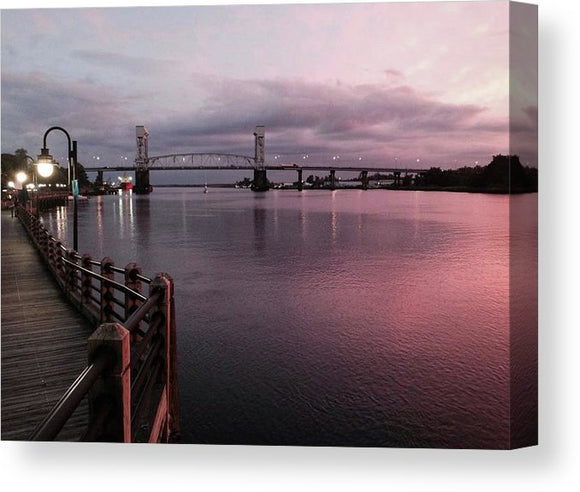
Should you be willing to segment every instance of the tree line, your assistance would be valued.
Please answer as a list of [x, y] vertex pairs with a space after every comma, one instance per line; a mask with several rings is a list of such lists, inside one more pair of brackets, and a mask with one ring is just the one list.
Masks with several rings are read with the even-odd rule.
[[[5, 189], [9, 181], [16, 182], [16, 175], [20, 172], [25, 172], [28, 176], [28, 182], [32, 182], [33, 178], [33, 170], [31, 161], [27, 156], [29, 155], [26, 149], [19, 148], [13, 154], [5, 153], [1, 153], [1, 183], [2, 189]], [[59, 183], [67, 184], [68, 180], [68, 162], [56, 167], [52, 175], [47, 178], [38, 177], [38, 182], [53, 185]], [[77, 177], [80, 189], [86, 189], [91, 185], [83, 165], [77, 162]]]
[[420, 188], [462, 188], [486, 191], [494, 191], [503, 193], [512, 192], [534, 192], [538, 190], [538, 168], [523, 166], [520, 161], [519, 156], [515, 155], [508, 156], [499, 154], [494, 156], [491, 162], [487, 166], [464, 167], [452, 170], [443, 170], [437, 167], [430, 168], [415, 178], [413, 185]]

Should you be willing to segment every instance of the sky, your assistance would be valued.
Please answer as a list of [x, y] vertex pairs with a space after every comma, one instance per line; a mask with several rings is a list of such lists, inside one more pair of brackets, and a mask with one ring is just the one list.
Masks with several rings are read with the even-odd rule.
[[[233, 5], [123, 8], [11, 9], [1, 11], [1, 133], [2, 153], [25, 147], [31, 156], [40, 153], [44, 131], [55, 124], [64, 127], [78, 143], [79, 161], [86, 166], [123, 164], [136, 158], [135, 126], [143, 125], [149, 130], [149, 156], [194, 152], [218, 152], [254, 155], [253, 133], [255, 125], [266, 125], [266, 164], [299, 162], [307, 154], [310, 164], [331, 164], [337, 155], [341, 163], [416, 168], [450, 168], [489, 163], [494, 154], [519, 153], [524, 164], [537, 166], [536, 30], [511, 27], [513, 45], [517, 44], [521, 61], [519, 72], [518, 98], [513, 97], [514, 83], [510, 81], [510, 32], [509, 3], [503, 0], [476, 2]], [[54, 131], [46, 143], [57, 160], [65, 161], [66, 139]], [[517, 135], [510, 149], [510, 126]]]

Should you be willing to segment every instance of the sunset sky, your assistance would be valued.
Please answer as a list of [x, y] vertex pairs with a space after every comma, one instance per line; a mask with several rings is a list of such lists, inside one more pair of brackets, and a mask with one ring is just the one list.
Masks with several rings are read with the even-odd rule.
[[[360, 157], [370, 165], [450, 168], [489, 162], [493, 154], [509, 153], [509, 4], [505, 1], [474, 2], [224, 6], [2, 10], [2, 153], [24, 147], [33, 155], [39, 154], [44, 131], [52, 125], [64, 126], [78, 142], [79, 161], [87, 166], [97, 164], [92, 156], [99, 156], [100, 164], [117, 165], [135, 158], [135, 125], [145, 125], [150, 132], [149, 155], [174, 153], [215, 151], [253, 155], [253, 128], [260, 123], [266, 126], [266, 162], [273, 163], [274, 154], [291, 163], [307, 153], [312, 164], [327, 164], [338, 154], [346, 165]], [[512, 108], [512, 128], [517, 128], [523, 164], [536, 165], [537, 112], [535, 88], [524, 88]], [[535, 31], [518, 30], [514, 38], [531, 61], [535, 58], [537, 38]], [[62, 135], [50, 135], [48, 145], [55, 157], [64, 160], [65, 144]], [[535, 81], [535, 66], [521, 76]]]

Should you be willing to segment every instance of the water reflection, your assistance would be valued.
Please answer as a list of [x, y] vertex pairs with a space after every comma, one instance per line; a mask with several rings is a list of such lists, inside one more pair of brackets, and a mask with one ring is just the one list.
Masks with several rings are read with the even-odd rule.
[[68, 211], [66, 206], [59, 206], [56, 210], [56, 237], [61, 240], [66, 242], [66, 237], [67, 229], [66, 224], [68, 216], [67, 211]]
[[135, 232], [134, 212], [133, 211], [134, 201], [132, 196], [132, 192], [130, 191], [127, 195], [128, 210], [129, 222], [129, 229], [131, 237], [132, 239]]
[[185, 199], [183, 199], [180, 204], [181, 206], [181, 219], [182, 229], [185, 233], [188, 229], [188, 205]]
[[135, 226], [133, 208], [133, 200], [132, 193], [120, 192], [118, 196], [118, 215], [120, 238], [123, 239], [133, 240], [135, 232]]
[[331, 230], [332, 240], [333, 246], [336, 242], [336, 241], [338, 233], [338, 215], [337, 213], [334, 209], [331, 213]]
[[307, 213], [305, 199], [306, 201], [306, 193], [302, 192], [300, 195], [300, 230], [301, 236], [304, 240], [305, 236], [307, 227], [307, 219], [308, 215]]
[[266, 246], [266, 210], [258, 206], [254, 206], [253, 213], [254, 245], [254, 249], [262, 254], [265, 250]]
[[[102, 249], [120, 264], [138, 260], [148, 273], [167, 270], [175, 280], [179, 334], [180, 372], [184, 442], [208, 442], [436, 446], [497, 446], [505, 443], [508, 410], [509, 370], [509, 198], [463, 194], [353, 191], [254, 194], [240, 190], [227, 190], [203, 195], [197, 190], [156, 190], [152, 195], [124, 202], [125, 197], [105, 196], [82, 208], [80, 220], [87, 225], [80, 244], [97, 246], [91, 235], [102, 234]], [[535, 233], [534, 224], [527, 224], [518, 244], [531, 249], [521, 259], [537, 253], [535, 244], [524, 240]], [[65, 226], [64, 211], [54, 218], [60, 230]], [[531, 268], [521, 268], [524, 283]], [[121, 235], [130, 236], [132, 242], [118, 240]], [[522, 298], [517, 305], [526, 306], [529, 301]], [[277, 232], [269, 225], [277, 222]]]
[[135, 197], [136, 202], [135, 205], [136, 210], [135, 217], [135, 225], [139, 240], [147, 242], [150, 238], [151, 226], [151, 203], [148, 195], [144, 195]]
[[303, 209], [300, 212], [299, 220], [300, 226], [300, 236], [304, 239], [306, 234], [307, 224], [307, 215]]
[[97, 205], [96, 209], [97, 209], [96, 217], [97, 223], [96, 222], [97, 236], [101, 245], [102, 243], [104, 231], [103, 220], [103, 207], [104, 203], [103, 196], [100, 195], [96, 197]]
[[125, 229], [124, 224], [125, 220], [124, 213], [124, 205], [123, 196], [120, 192], [119, 196], [118, 205], [119, 205], [118, 210], [118, 216], [119, 226], [120, 238], [124, 240], [124, 235]]

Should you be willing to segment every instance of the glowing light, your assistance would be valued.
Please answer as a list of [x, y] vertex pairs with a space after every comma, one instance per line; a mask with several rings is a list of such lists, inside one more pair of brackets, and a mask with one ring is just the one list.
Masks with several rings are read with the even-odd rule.
[[26, 173], [22, 172], [17, 173], [16, 178], [17, 181], [22, 184], [23, 183], [27, 180], [28, 177], [27, 177]]
[[46, 178], [51, 176], [53, 172], [53, 166], [51, 163], [39, 162], [37, 165], [37, 171], [40, 176]]

